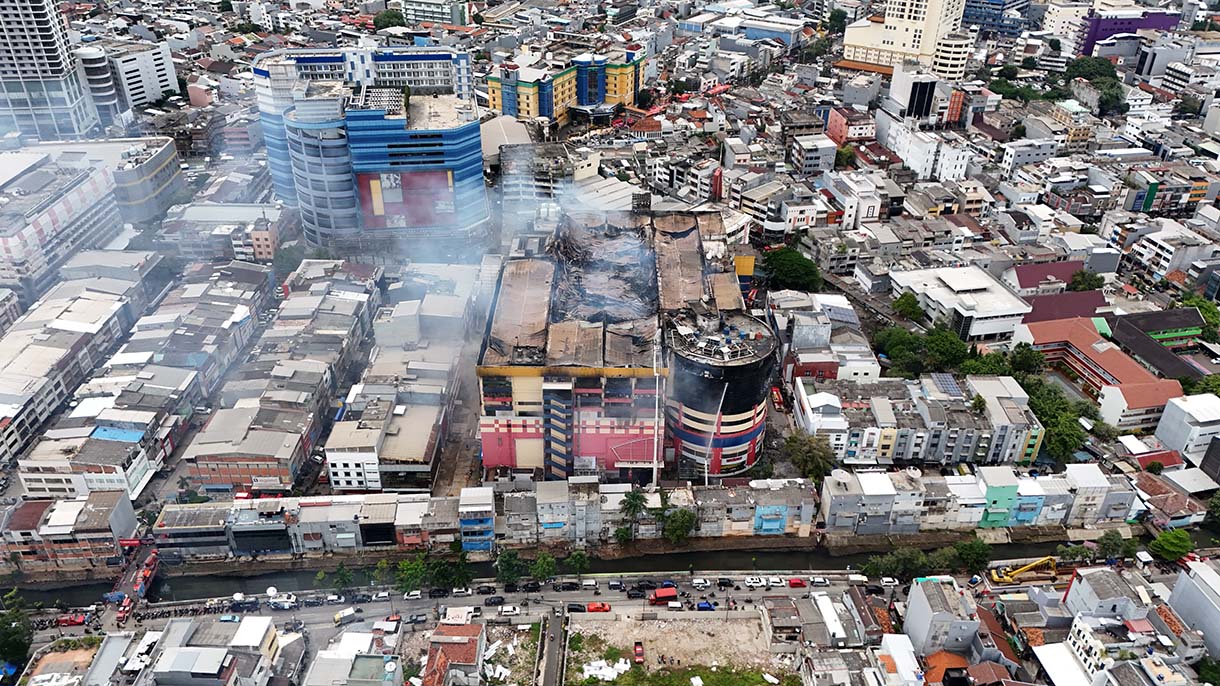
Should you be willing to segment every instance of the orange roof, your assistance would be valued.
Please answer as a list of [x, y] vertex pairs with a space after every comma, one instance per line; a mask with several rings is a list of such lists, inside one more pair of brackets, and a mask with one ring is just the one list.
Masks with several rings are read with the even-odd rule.
[[1012, 662], [1019, 663], [1019, 659], [1009, 642], [1008, 637], [997, 618], [991, 609], [983, 606], [977, 606], [977, 613], [984, 629], [991, 635], [992, 640], [1003, 655]]
[[851, 60], [841, 60], [834, 63], [833, 66], [841, 69], [871, 72], [886, 75], [893, 75], [893, 66], [881, 65]]
[[925, 684], [938, 684], [942, 682], [946, 670], [953, 668], [965, 668], [969, 666], [969, 662], [965, 657], [943, 650], [930, 655], [925, 658], [926, 667], [925, 674]]
[[881, 662], [887, 673], [896, 674], [897, 672], [897, 666], [893, 657], [887, 654], [882, 654], [878, 656], [879, 661]]
[[994, 684], [1010, 678], [1011, 676], [1003, 666], [995, 662], [987, 661], [969, 667], [968, 672], [976, 684]]
[[1099, 367], [1116, 380], [1129, 408], [1145, 408], [1163, 406], [1168, 400], [1182, 395], [1181, 384], [1175, 380], [1160, 379], [1098, 333], [1091, 320], [1087, 318], [1079, 317], [1068, 319], [1026, 323], [1036, 345], [1059, 343], [1068, 343], [1081, 355]]

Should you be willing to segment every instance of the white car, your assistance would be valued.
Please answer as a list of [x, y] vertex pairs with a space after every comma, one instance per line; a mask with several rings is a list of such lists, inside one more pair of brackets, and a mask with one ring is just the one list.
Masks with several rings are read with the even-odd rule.
[[422, 594], [420, 590], [414, 590], [404, 594], [403, 600], [419, 600], [422, 598]]
[[506, 605], [501, 607], [499, 612], [500, 616], [516, 616], [520, 615], [520, 611], [519, 607], [511, 605]]
[[748, 588], [766, 588], [766, 582], [760, 577], [747, 577], [744, 581], [744, 585]]
[[701, 578], [694, 578], [691, 583], [693, 588], [697, 590], [704, 590], [710, 587], [710, 583], [707, 579]]
[[896, 587], [900, 585], [900, 582], [896, 578], [890, 577], [882, 577], [880, 581], [880, 585], [884, 587]]
[[469, 588], [454, 588], [452, 591], [452, 595], [455, 597], [468, 597], [473, 595], [473, 591]]
[[827, 587], [831, 585], [829, 579], [822, 577], [812, 577], [810, 580], [811, 585], [815, 587]]
[[389, 592], [383, 591], [384, 592], [379, 592], [373, 595], [372, 600], [375, 602], [387, 601], [391, 598]]
[[766, 582], [768, 588], [777, 588], [786, 586], [785, 582], [781, 578], [777, 577], [769, 577]]

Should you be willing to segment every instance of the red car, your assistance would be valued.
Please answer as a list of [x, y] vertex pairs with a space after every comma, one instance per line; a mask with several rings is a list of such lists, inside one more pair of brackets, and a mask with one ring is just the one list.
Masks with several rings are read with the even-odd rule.
[[805, 580], [800, 578], [790, 578], [788, 581], [788, 586], [791, 588], [803, 588], [807, 586]]
[[636, 641], [634, 645], [634, 654], [633, 661], [637, 664], [642, 664], [644, 661], [644, 649], [641, 641]]
[[58, 626], [80, 626], [86, 624], [86, 615], [82, 614], [72, 614], [70, 615], [62, 615], [58, 617], [56, 622]]
[[785, 406], [781, 390], [776, 386], [772, 386], [770, 390], [772, 401], [777, 410], [784, 411]]
[[611, 608], [610, 604], [602, 602], [589, 602], [586, 608], [588, 612], [610, 612]]

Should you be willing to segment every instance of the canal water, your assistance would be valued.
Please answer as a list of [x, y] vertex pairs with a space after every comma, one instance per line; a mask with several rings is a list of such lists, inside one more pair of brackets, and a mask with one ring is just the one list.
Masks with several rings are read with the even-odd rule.
[[[609, 560], [592, 559], [589, 574], [630, 574], [647, 573], [661, 575], [665, 572], [684, 573], [692, 569], [710, 573], [718, 571], [825, 570], [839, 570], [859, 567], [872, 555], [868, 554], [834, 557], [820, 550], [796, 551], [751, 551], [732, 550], [694, 552], [644, 556]], [[214, 575], [158, 578], [149, 591], [149, 601], [183, 601], [225, 596], [235, 593], [263, 593], [270, 585], [284, 592], [308, 591], [318, 587], [314, 572], [292, 571], [240, 577]], [[84, 606], [99, 601], [101, 595], [111, 590], [112, 583], [96, 583], [50, 590], [28, 589], [20, 592], [28, 603], [40, 602], [49, 607], [59, 599], [71, 606]], [[1038, 544], [1010, 544], [993, 546], [994, 559], [1015, 559], [1037, 557], [1054, 553], [1057, 543]], [[490, 563], [471, 564], [476, 577], [491, 577], [495, 574]], [[357, 584], [370, 583], [365, 569], [355, 574]], [[1220, 532], [1211, 532], [1200, 538], [1200, 545], [1210, 545], [1213, 536]]]

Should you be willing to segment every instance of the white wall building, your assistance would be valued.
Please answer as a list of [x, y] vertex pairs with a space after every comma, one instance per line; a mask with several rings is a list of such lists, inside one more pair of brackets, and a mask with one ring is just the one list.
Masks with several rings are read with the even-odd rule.
[[867, 17], [850, 24], [845, 31], [845, 59], [881, 65], [897, 65], [909, 58], [931, 66], [941, 40], [960, 29], [965, 6], [965, 0], [912, 0], [904, 3], [890, 3], [886, 8], [884, 19], [880, 23]]
[[1188, 562], [1188, 569], [1179, 573], [1168, 601], [1169, 606], [1193, 629], [1201, 632], [1209, 653], [1213, 655], [1220, 654], [1220, 574], [1208, 562]]
[[1177, 451], [1186, 457], [1201, 459], [1214, 437], [1220, 435], [1220, 397], [1209, 393], [1170, 399], [1156, 428], [1155, 436], [1166, 447]]
[[986, 272], [976, 266], [962, 267], [946, 267], [891, 273], [893, 297], [897, 298], [905, 293], [913, 294], [931, 321], [943, 318], [949, 323], [949, 327], [965, 341], [1008, 339], [1022, 319], [1032, 308]]

